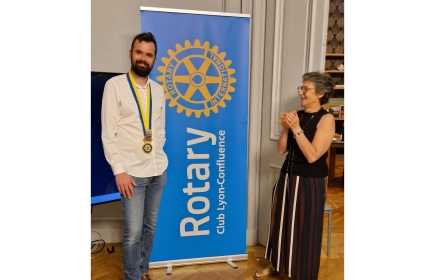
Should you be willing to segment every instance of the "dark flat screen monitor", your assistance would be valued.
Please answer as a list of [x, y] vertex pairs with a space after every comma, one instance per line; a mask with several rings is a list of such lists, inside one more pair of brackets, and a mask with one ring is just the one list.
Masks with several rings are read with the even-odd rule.
[[113, 201], [120, 200], [120, 195], [117, 189], [113, 173], [104, 155], [101, 137], [101, 107], [104, 88], [106, 81], [115, 76], [122, 74], [123, 73], [113, 73], [91, 72], [91, 205], [99, 204]]

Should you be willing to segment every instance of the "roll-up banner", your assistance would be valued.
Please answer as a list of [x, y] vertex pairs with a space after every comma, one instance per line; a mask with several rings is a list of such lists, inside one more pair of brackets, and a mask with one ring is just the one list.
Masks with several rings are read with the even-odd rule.
[[152, 268], [158, 267], [226, 261], [247, 260], [246, 245], [247, 150], [250, 34], [250, 16], [245, 14], [236, 14], [142, 7], [140, 7], [142, 32], [150, 31], [155, 35], [158, 49], [156, 62], [150, 77], [162, 85], [166, 95], [166, 138], [165, 151], [168, 156], [167, 183], [164, 190], [159, 210], [155, 241], [150, 264]]

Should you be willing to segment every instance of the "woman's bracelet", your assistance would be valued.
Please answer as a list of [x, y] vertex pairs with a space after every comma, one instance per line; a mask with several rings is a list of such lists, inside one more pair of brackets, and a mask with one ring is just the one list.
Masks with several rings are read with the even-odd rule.
[[304, 133], [304, 131], [302, 130], [300, 131], [295, 134], [294, 133], [294, 138], [298, 137], [300, 134]]

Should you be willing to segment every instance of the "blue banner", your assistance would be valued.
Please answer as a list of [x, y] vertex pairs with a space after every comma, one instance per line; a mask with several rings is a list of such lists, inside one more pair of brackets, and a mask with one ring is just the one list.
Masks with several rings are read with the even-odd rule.
[[199, 12], [141, 7], [141, 31], [151, 31], [156, 37], [158, 49], [157, 60], [150, 77], [162, 85], [166, 93], [166, 139], [165, 150], [169, 159], [167, 183], [164, 190], [158, 217], [154, 248], [151, 257], [151, 264], [181, 260], [178, 264], [187, 264], [196, 259], [242, 255], [246, 255], [246, 215], [248, 114], [250, 19], [248, 15], [221, 14], [217, 13], [207, 14]]

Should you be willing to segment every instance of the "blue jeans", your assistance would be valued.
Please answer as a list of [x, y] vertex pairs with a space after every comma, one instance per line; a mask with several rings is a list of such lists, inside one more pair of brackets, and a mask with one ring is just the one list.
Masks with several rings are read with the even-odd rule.
[[124, 215], [124, 229], [122, 245], [124, 271], [126, 280], [139, 280], [142, 276], [146, 274], [149, 268], [149, 261], [153, 245], [157, 219], [158, 210], [163, 190], [166, 183], [166, 172], [159, 176], [142, 178], [131, 176], [137, 185], [134, 189], [134, 194], [130, 199], [121, 197]]

